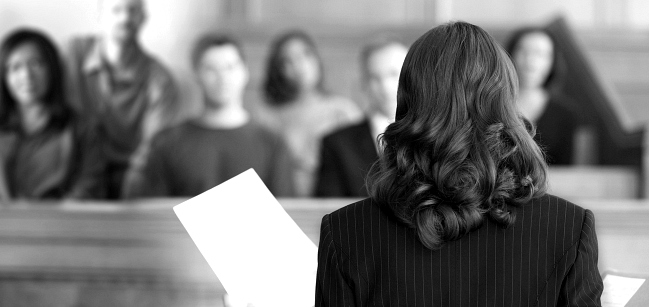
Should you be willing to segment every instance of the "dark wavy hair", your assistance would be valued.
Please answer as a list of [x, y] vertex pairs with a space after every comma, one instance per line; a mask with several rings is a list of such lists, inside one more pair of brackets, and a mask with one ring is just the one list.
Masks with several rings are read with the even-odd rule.
[[292, 30], [276, 38], [271, 45], [271, 50], [267, 62], [265, 79], [263, 85], [263, 92], [267, 102], [273, 105], [283, 105], [295, 100], [299, 94], [299, 87], [283, 73], [284, 61], [282, 53], [285, 45], [292, 40], [298, 40], [304, 42], [315, 56], [317, 60], [320, 71], [319, 81], [316, 89], [322, 93], [326, 93], [324, 85], [324, 73], [322, 61], [315, 43], [313, 39], [305, 32], [298, 30]]
[[560, 85], [565, 72], [565, 68], [563, 56], [558, 48], [556, 39], [552, 33], [545, 28], [537, 27], [524, 27], [513, 32], [505, 44], [506, 50], [509, 54], [513, 62], [514, 60], [514, 54], [519, 43], [522, 38], [529, 34], [536, 33], [541, 33], [547, 35], [550, 39], [553, 45], [553, 62], [546, 80], [542, 86], [546, 89], [550, 89]]
[[522, 117], [515, 104], [518, 82], [514, 67], [504, 50], [489, 34], [479, 27], [465, 22], [453, 22], [433, 28], [418, 39], [410, 48], [400, 74], [396, 119], [380, 138], [383, 149], [379, 159], [372, 167], [367, 179], [368, 193], [373, 200], [391, 211], [397, 220], [416, 230], [421, 242], [429, 249], [440, 249], [446, 242], [458, 239], [481, 226], [486, 216], [505, 228], [515, 222], [515, 213], [508, 210], [509, 206], [517, 206], [545, 193], [547, 167], [542, 152], [533, 139], [533, 126]]
[[47, 109], [51, 116], [48, 124], [48, 128], [60, 129], [66, 126], [73, 116], [71, 109], [67, 103], [65, 89], [65, 77], [64, 70], [59, 53], [51, 39], [46, 35], [38, 30], [22, 28], [10, 33], [5, 37], [0, 46], [0, 130], [11, 131], [15, 131], [21, 128], [21, 121], [20, 117], [17, 113], [17, 103], [8, 88], [7, 79], [7, 62], [9, 57], [16, 48], [25, 44], [34, 44], [40, 53], [47, 67], [49, 82], [49, 87], [45, 94], [44, 101], [44, 107]]

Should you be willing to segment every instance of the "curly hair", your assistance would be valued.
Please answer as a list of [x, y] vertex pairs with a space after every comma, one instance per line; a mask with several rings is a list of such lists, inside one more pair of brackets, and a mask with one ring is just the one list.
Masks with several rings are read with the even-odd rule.
[[56, 47], [50, 38], [45, 34], [38, 30], [22, 28], [9, 33], [4, 39], [0, 47], [0, 130], [7, 130], [14, 131], [21, 128], [20, 117], [17, 113], [17, 103], [8, 88], [7, 79], [7, 68], [6, 64], [10, 56], [15, 49], [25, 44], [34, 44], [40, 53], [48, 69], [48, 76], [50, 84], [45, 94], [44, 101], [44, 107], [49, 111], [51, 116], [48, 127], [58, 129], [65, 127], [72, 119], [73, 113], [66, 100], [65, 85], [65, 73], [59, 53]]
[[419, 239], [428, 249], [441, 249], [445, 242], [456, 240], [481, 226], [486, 216], [505, 228], [515, 222], [515, 213], [508, 210], [508, 206], [517, 206], [545, 193], [547, 167], [542, 152], [533, 139], [534, 127], [522, 117], [515, 104], [518, 84], [516, 72], [511, 61], [500, 45], [480, 27], [464, 22], [455, 22], [433, 28], [418, 39], [409, 50], [400, 74], [396, 119], [380, 138], [383, 152], [371, 169], [367, 179], [368, 193], [373, 200], [391, 211], [396, 219], [417, 231]]
[[277, 38], [273, 41], [268, 59], [267, 59], [265, 79], [263, 85], [263, 91], [267, 102], [272, 105], [283, 105], [295, 100], [299, 94], [299, 89], [297, 85], [285, 75], [283, 67], [284, 67], [283, 50], [285, 45], [293, 40], [298, 40], [304, 42], [315, 56], [318, 62], [320, 69], [320, 74], [317, 86], [317, 90], [322, 93], [326, 94], [327, 92], [324, 87], [324, 74], [322, 60], [318, 52], [315, 42], [307, 33], [298, 30], [294, 30], [285, 33]]

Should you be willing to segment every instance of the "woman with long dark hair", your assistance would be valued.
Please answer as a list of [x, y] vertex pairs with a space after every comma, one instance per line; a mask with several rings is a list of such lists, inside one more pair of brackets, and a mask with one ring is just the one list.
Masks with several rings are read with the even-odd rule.
[[103, 165], [98, 140], [94, 137], [92, 129], [80, 127], [66, 99], [64, 70], [56, 47], [48, 37], [39, 31], [28, 29], [19, 29], [7, 35], [0, 46], [0, 199], [85, 198], [101, 197], [101, 173]]
[[303, 31], [290, 31], [278, 37], [272, 44], [270, 54], [268, 58], [263, 90], [266, 103], [257, 112], [257, 119], [283, 137], [292, 155], [296, 190], [296, 195], [303, 197], [312, 195], [316, 172], [319, 163], [320, 141], [324, 135], [336, 129], [361, 119], [362, 115], [357, 105], [351, 100], [331, 93], [324, 87], [324, 69], [320, 55], [312, 38]]
[[582, 121], [579, 116], [574, 103], [560, 92], [564, 70], [563, 58], [552, 34], [544, 28], [532, 27], [517, 29], [506, 44], [506, 49], [510, 55], [516, 68], [519, 81], [519, 94], [517, 102], [522, 113], [536, 128], [535, 140], [542, 146], [546, 155], [546, 159], [550, 165], [567, 165], [581, 162], [583, 153], [578, 153], [576, 146], [577, 131]]
[[367, 178], [369, 197], [325, 216], [322, 221], [315, 306], [598, 306], [603, 286], [597, 267], [597, 243], [592, 212], [555, 196], [546, 194], [546, 165], [543, 154], [533, 139], [533, 128], [516, 107], [517, 75], [507, 54], [492, 37], [479, 27], [463, 22], [455, 22], [435, 27], [419, 38], [409, 50], [400, 74], [396, 121], [387, 128], [382, 138], [383, 152]]

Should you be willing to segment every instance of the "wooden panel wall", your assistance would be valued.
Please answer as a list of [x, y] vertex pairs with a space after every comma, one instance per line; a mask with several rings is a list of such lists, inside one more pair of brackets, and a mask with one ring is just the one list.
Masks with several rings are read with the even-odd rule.
[[[0, 306], [222, 306], [223, 288], [171, 210], [172, 205], [180, 203], [181, 198], [133, 203], [10, 204], [0, 208]], [[646, 257], [649, 252], [649, 202], [636, 200], [574, 201], [594, 211], [600, 250], [599, 271], [610, 269], [633, 273], [649, 274], [649, 262]], [[323, 215], [354, 201], [346, 199], [324, 200], [285, 199], [280, 201], [289, 214], [314, 243], [318, 243], [320, 222]]]

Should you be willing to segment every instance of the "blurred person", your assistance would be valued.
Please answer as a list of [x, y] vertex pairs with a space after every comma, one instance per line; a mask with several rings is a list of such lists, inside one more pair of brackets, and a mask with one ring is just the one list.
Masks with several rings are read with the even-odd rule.
[[10, 33], [4, 38], [0, 47], [0, 200], [25, 199], [97, 198], [102, 196], [102, 176], [104, 165], [99, 145], [100, 141], [90, 127], [83, 127], [73, 112], [69, 107], [65, 90], [65, 77], [63, 65], [57, 49], [50, 39], [40, 31], [22, 28]]
[[304, 197], [312, 195], [319, 161], [319, 148], [322, 136], [342, 126], [358, 121], [362, 118], [362, 113], [356, 104], [349, 99], [334, 95], [325, 90], [324, 83], [323, 65], [314, 42], [305, 32], [294, 31], [283, 34], [273, 41], [268, 59], [263, 91], [267, 102], [257, 113], [260, 122], [281, 135], [285, 141], [293, 158], [293, 169], [297, 196]]
[[559, 88], [563, 67], [559, 51], [552, 35], [546, 29], [529, 27], [515, 31], [506, 46], [517, 70], [519, 81], [520, 91], [518, 99], [518, 105], [524, 116], [536, 126], [536, 132], [535, 139], [545, 151], [547, 160], [550, 165], [565, 165], [574, 164], [575, 160], [576, 136], [582, 121], [577, 111], [566, 96], [562, 95]]
[[434, 306], [599, 306], [603, 285], [598, 269], [598, 252], [593, 213], [563, 199], [545, 193], [547, 168], [542, 152], [533, 139], [533, 128], [516, 107], [517, 74], [505, 50], [481, 28], [464, 22], [453, 22], [436, 27], [421, 36], [410, 48], [400, 74], [395, 122], [388, 127], [382, 137], [383, 152], [370, 171], [368, 182], [369, 198], [342, 208], [322, 218], [316, 289], [316, 306]]
[[193, 52], [192, 60], [197, 80], [201, 88], [204, 108], [201, 116], [161, 132], [154, 137], [149, 161], [145, 167], [141, 187], [132, 193], [129, 197], [172, 196], [195, 196], [229, 179], [250, 168], [254, 169], [275, 196], [293, 196], [293, 183], [290, 171], [290, 160], [287, 150], [279, 137], [272, 134], [251, 121], [251, 117], [244, 107], [243, 98], [244, 91], [249, 79], [249, 73], [239, 43], [231, 37], [223, 35], [206, 35], [198, 41]]
[[75, 95], [75, 106], [79, 109], [85, 120], [97, 125], [107, 138], [103, 145], [103, 149], [108, 161], [106, 173], [108, 198], [115, 199], [122, 197], [126, 189], [138, 181], [137, 175], [146, 162], [151, 138], [157, 132], [167, 125], [171, 116], [169, 113], [177, 98], [177, 91], [171, 76], [165, 67], [142, 49], [137, 38], [146, 18], [145, 8], [143, 0], [101, 0], [99, 5], [101, 33], [95, 36], [76, 38], [72, 40], [68, 63], [72, 79], [72, 88]]
[[322, 143], [320, 165], [317, 180], [315, 196], [320, 197], [366, 197], [365, 178], [371, 166], [377, 159], [379, 150], [377, 142], [377, 138], [394, 119], [397, 103], [397, 91], [400, 71], [408, 49], [404, 44], [396, 40], [386, 39], [381, 39], [366, 45], [361, 52], [361, 71], [364, 91], [369, 100], [369, 109], [365, 119], [359, 123], [342, 128], [324, 137]]

